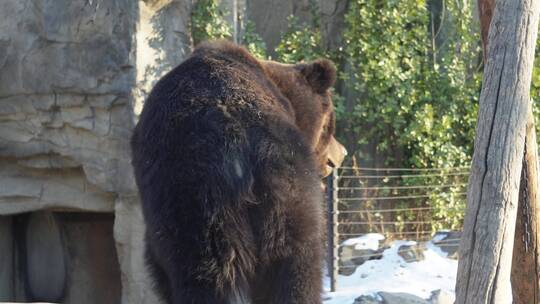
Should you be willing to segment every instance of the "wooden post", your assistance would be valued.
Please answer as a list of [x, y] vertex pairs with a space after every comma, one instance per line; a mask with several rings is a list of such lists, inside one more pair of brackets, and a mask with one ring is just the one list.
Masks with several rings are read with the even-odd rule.
[[539, 286], [540, 280], [540, 260], [538, 238], [538, 213], [539, 207], [538, 184], [538, 160], [536, 139], [536, 135], [534, 127], [534, 117], [530, 111], [527, 123], [527, 128], [525, 144], [525, 151], [521, 175], [518, 210], [514, 243], [511, 278], [513, 299], [513, 303], [518, 304], [538, 304], [540, 300], [540, 290]]
[[327, 193], [328, 201], [327, 205], [328, 209], [328, 237], [327, 235], [328, 241], [328, 273], [330, 280], [330, 291], [335, 293], [337, 286], [337, 280], [339, 269], [339, 244], [338, 221], [338, 177], [337, 168], [335, 168], [327, 179]]
[[489, 43], [480, 102], [473, 160], [467, 198], [468, 202], [461, 245], [456, 288], [456, 304], [511, 303], [510, 276], [520, 179], [524, 149], [527, 115], [530, 110], [529, 94], [538, 24], [539, 0], [499, 0], [496, 5], [489, 33]]
[[[538, 159], [535, 124], [531, 106], [528, 114], [524, 153], [521, 175], [514, 243], [511, 276], [513, 303], [518, 304], [538, 304], [540, 300], [540, 262], [538, 230], [538, 211], [539, 205], [538, 186]], [[479, 0], [478, 5], [484, 55], [484, 62], [487, 62], [486, 49], [488, 42], [487, 32], [488, 33], [495, 5], [494, 0]]]

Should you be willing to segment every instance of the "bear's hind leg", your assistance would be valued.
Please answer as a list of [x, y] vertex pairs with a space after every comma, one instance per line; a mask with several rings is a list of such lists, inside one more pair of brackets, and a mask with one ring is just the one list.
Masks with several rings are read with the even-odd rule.
[[153, 280], [153, 284], [158, 294], [162, 300], [166, 303], [172, 303], [170, 284], [166, 273], [156, 261], [151, 250], [152, 249], [145, 245], [145, 263], [150, 275]]
[[312, 253], [303, 252], [305, 253], [296, 252], [293, 256], [287, 257], [275, 262], [271, 267], [275, 267], [275, 274], [271, 283], [273, 294], [267, 304], [322, 304], [322, 274], [320, 265], [318, 265], [319, 257], [315, 257]]

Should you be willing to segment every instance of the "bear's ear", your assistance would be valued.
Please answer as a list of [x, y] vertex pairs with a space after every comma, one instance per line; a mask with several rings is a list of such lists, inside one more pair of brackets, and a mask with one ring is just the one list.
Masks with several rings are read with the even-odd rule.
[[336, 70], [334, 64], [330, 60], [324, 59], [319, 59], [310, 63], [298, 65], [300, 71], [303, 75], [309, 84], [313, 87], [314, 91], [321, 94], [327, 91], [331, 87], [333, 86], [336, 80]]

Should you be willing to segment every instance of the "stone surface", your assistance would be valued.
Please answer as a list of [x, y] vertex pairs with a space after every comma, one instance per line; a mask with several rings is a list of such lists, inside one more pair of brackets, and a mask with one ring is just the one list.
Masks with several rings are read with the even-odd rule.
[[14, 299], [14, 280], [12, 279], [13, 275], [13, 243], [12, 218], [7, 216], [0, 216], [0, 302], [5, 302]]
[[337, 50], [341, 44], [342, 38], [342, 33], [345, 27], [345, 15], [348, 5], [349, 0], [319, 0], [319, 8], [321, 16], [320, 18], [321, 28], [322, 42], [325, 48], [331, 50]]
[[[13, 215], [40, 210], [97, 212], [114, 213], [114, 230], [99, 232], [113, 236], [122, 286], [102, 286], [122, 296], [122, 303], [157, 303], [144, 266], [142, 244], [144, 228], [130, 161], [129, 138], [145, 96], [158, 78], [181, 61], [190, 51], [189, 17], [191, 12], [191, 1], [171, 0], [148, 0], [143, 2], [128, 0], [6, 0], [0, 2], [0, 216]], [[90, 293], [98, 287], [86, 279], [95, 272], [78, 273], [69, 283], [75, 284], [69, 297], [73, 301], [83, 294], [92, 303], [109, 303], [114, 294], [96, 298]], [[2, 221], [0, 227], [0, 248], [8, 250], [0, 255], [11, 260], [8, 246], [15, 233]], [[1, 271], [0, 276], [0, 298], [9, 300], [9, 292], [23, 294], [22, 286], [10, 286], [4, 277], [7, 272]], [[91, 252], [91, 248], [84, 248], [79, 238], [71, 238], [67, 246], [78, 252]], [[65, 228], [75, 235], [82, 227], [76, 225]], [[112, 243], [99, 241], [94, 247], [108, 246]], [[99, 234], [87, 231], [87, 238]], [[117, 259], [102, 261], [106, 264]], [[0, 261], [0, 270], [5, 266]]]
[[368, 249], [356, 249], [354, 245], [344, 245], [340, 247], [339, 256], [340, 257], [339, 262], [340, 269], [339, 270], [339, 274], [344, 275], [350, 275], [354, 273], [357, 267], [363, 264], [368, 260], [381, 259], [383, 252], [389, 247], [381, 247], [376, 250]]
[[379, 292], [378, 295], [383, 299], [382, 303], [387, 304], [429, 304], [429, 302], [417, 296], [405, 293], [397, 293], [383, 292]]
[[442, 251], [448, 253], [447, 257], [453, 259], [458, 259], [460, 239], [461, 239], [461, 231], [443, 231], [441, 232], [437, 232], [434, 237], [437, 241], [433, 241], [434, 244], [439, 247]]
[[60, 302], [63, 298], [67, 283], [65, 247], [63, 242], [67, 241], [61, 233], [57, 220], [51, 212], [45, 211], [32, 213], [28, 216], [25, 229], [24, 242], [24, 259], [21, 259], [25, 266], [19, 271], [24, 271], [27, 279], [27, 291], [36, 299], [47, 302]]
[[137, 86], [135, 92], [136, 101], [135, 112], [140, 113], [144, 100], [157, 80], [181, 62], [191, 51], [193, 44], [191, 37], [189, 24], [192, 5], [192, 1], [166, 0], [148, 0], [140, 2], [139, 19], [137, 34]]
[[402, 257], [407, 263], [415, 262], [420, 261], [425, 259], [423, 251], [424, 252], [426, 248], [426, 247], [425, 243], [416, 243], [418, 244], [408, 245], [401, 245], [398, 249], [398, 255]]
[[371, 295], [363, 295], [357, 298], [356, 298], [353, 304], [383, 304], [383, 299], [379, 297], [376, 294], [375, 296]]
[[55, 214], [62, 232], [66, 246], [65, 254], [68, 262], [68, 274], [69, 280], [66, 286], [66, 295], [62, 302], [67, 303], [89, 304], [96, 303], [121, 303], [121, 277], [118, 260], [115, 248], [115, 241], [113, 237], [113, 230], [114, 216], [110, 214], [70, 213], [65, 212]]
[[122, 284], [122, 299], [123, 303], [160, 303], [152, 288], [152, 284], [144, 266], [144, 232], [145, 228], [140, 205], [134, 202], [139, 198], [135, 197], [120, 197], [115, 204], [115, 212], [114, 235], [116, 243], [116, 248], [120, 264]]
[[445, 291], [441, 290], [434, 290], [436, 291], [432, 291], [429, 301], [430, 304], [454, 304], [454, 302], [455, 296]]
[[437, 304], [434, 302], [430, 302], [417, 296], [411, 294], [403, 293], [379, 292], [374, 295], [363, 295], [355, 299], [354, 304]]
[[268, 50], [268, 55], [275, 56], [274, 51], [280, 41], [282, 36], [287, 30], [289, 22], [288, 21], [289, 16], [294, 16], [302, 23], [310, 23], [312, 19], [311, 10], [314, 8], [310, 0], [251, 0], [246, 2], [246, 17], [254, 23], [256, 32], [260, 35], [265, 42]]
[[[0, 3], [0, 42], [0, 158], [0, 162], [22, 158], [21, 167], [48, 169], [81, 167], [87, 180], [104, 191], [111, 192], [133, 192], [135, 187], [129, 164], [129, 135], [134, 124], [131, 93], [135, 79], [133, 60], [134, 44], [133, 35], [137, 18], [137, 4], [129, 0], [102, 1], [10, 0]], [[0, 168], [0, 176], [5, 176], [4, 172]], [[5, 193], [0, 192], [0, 197], [6, 197]], [[25, 172], [25, 168], [19, 170]]]

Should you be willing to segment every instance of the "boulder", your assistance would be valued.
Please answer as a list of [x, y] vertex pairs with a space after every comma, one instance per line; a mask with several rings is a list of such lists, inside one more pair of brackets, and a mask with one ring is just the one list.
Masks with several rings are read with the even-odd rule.
[[429, 301], [430, 304], [454, 304], [455, 296], [446, 291], [442, 290], [438, 290], [432, 291]]
[[412, 294], [402, 293], [383, 292], [379, 292], [374, 295], [363, 295], [355, 299], [354, 304], [431, 304], [430, 302]]
[[357, 298], [356, 298], [353, 304], [383, 304], [383, 299], [381, 298], [377, 295], [363, 295]]
[[460, 240], [461, 236], [461, 231], [441, 231], [436, 233], [431, 242], [438, 247], [444, 252], [447, 253], [447, 257], [453, 259], [458, 259], [459, 247]]
[[430, 304], [428, 301], [412, 294], [402, 293], [380, 292], [377, 294], [383, 299], [382, 303], [387, 304]]
[[423, 260], [425, 259], [423, 252], [425, 251], [426, 247], [424, 243], [415, 243], [417, 244], [407, 245], [401, 245], [398, 249], [398, 255], [402, 257], [407, 263], [415, 262]]
[[342, 275], [350, 275], [355, 272], [356, 268], [369, 260], [377, 259], [381, 259], [383, 251], [389, 247], [383, 247], [384, 238], [385, 237], [379, 234], [372, 233], [359, 237], [346, 240], [341, 245], [339, 249], [339, 256], [340, 258], [339, 263], [340, 267], [339, 272]]

